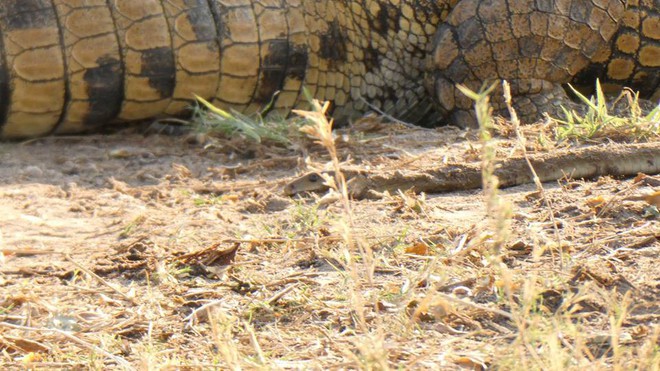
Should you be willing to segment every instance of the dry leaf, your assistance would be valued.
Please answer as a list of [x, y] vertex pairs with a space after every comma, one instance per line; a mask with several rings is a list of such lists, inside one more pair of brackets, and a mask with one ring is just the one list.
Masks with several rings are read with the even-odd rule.
[[237, 252], [241, 244], [237, 242], [231, 247], [223, 250], [219, 249], [220, 243], [216, 243], [205, 249], [184, 255], [178, 258], [179, 261], [185, 264], [200, 264], [204, 266], [226, 266], [232, 264], [235, 258]]
[[421, 302], [414, 300], [407, 305], [408, 310], [415, 308], [412, 314], [413, 319], [417, 321], [428, 322], [432, 322], [441, 321], [454, 312], [454, 309], [451, 303], [439, 297], [426, 296]]
[[476, 371], [487, 370], [487, 367], [484, 361], [472, 357], [464, 356], [453, 359], [453, 362], [457, 365], [462, 369], [474, 370]]
[[37, 353], [49, 352], [50, 348], [43, 344], [29, 339], [23, 338], [19, 338], [12, 336], [4, 336], [0, 338], [0, 347], [14, 351], [19, 351], [25, 353], [27, 353], [26, 357], [30, 355], [37, 356], [36, 352]]
[[644, 201], [645, 201], [652, 206], [654, 206], [658, 208], [660, 208], [660, 191], [656, 191], [652, 193], [644, 196]]
[[631, 336], [635, 339], [640, 339], [646, 337], [649, 333], [649, 329], [647, 326], [643, 325], [639, 325], [635, 327], [634, 327], [631, 332]]
[[406, 253], [411, 254], [423, 256], [427, 256], [430, 255], [430, 247], [426, 244], [422, 242], [419, 242], [415, 244], [407, 247], [405, 250]]
[[590, 207], [595, 209], [598, 208], [602, 207], [607, 201], [603, 196], [596, 196], [591, 198], [587, 199], [585, 203]]
[[651, 176], [641, 173], [640, 173], [634, 178], [633, 182], [636, 184], [641, 184], [653, 187], [657, 187], [660, 186], [660, 178], [656, 176], [656, 177]]
[[372, 132], [379, 131], [387, 127], [382, 121], [382, 117], [378, 115], [369, 114], [358, 119], [353, 123], [352, 128], [356, 131], [362, 133], [367, 133]]

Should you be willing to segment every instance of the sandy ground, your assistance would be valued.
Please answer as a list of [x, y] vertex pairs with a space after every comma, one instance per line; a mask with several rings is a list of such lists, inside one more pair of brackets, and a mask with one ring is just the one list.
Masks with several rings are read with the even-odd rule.
[[[653, 206], [638, 196], [659, 189], [627, 179], [565, 180], [545, 184], [544, 198], [532, 184], [509, 188], [500, 193], [512, 208], [511, 229], [498, 266], [489, 259], [487, 205], [481, 189], [429, 195], [393, 194], [382, 199], [352, 201], [351, 239], [371, 252], [348, 264], [344, 224], [351, 223], [339, 202], [318, 201], [321, 196], [285, 197], [281, 186], [312, 167], [323, 168], [328, 160], [323, 149], [302, 140], [290, 149], [220, 140], [210, 147], [175, 137], [124, 132], [120, 134], [49, 138], [25, 143], [0, 143], [0, 321], [0, 362], [5, 368], [78, 369], [94, 368], [195, 369], [231, 368], [338, 369], [363, 368], [475, 369], [491, 365], [503, 368], [551, 366], [552, 358], [569, 368], [598, 369], [617, 362], [637, 367], [640, 360], [657, 360], [660, 316], [660, 220]], [[381, 127], [367, 134], [345, 133], [339, 151], [343, 160], [363, 169], [422, 168], [441, 162], [477, 161], [480, 148], [475, 135], [454, 129], [425, 130]], [[501, 138], [502, 157], [516, 146]]]

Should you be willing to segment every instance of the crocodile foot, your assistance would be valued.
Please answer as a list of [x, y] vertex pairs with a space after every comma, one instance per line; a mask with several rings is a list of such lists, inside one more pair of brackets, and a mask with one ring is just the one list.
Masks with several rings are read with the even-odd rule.
[[[587, 66], [598, 52], [607, 48], [610, 40], [617, 31], [618, 21], [626, 11], [622, 0], [549, 0], [545, 1], [525, 0], [462, 0], [453, 10], [445, 22], [439, 27], [435, 36], [434, 53], [429, 61], [426, 85], [435, 99], [438, 110], [454, 124], [463, 127], [474, 127], [476, 123], [472, 109], [473, 102], [456, 88], [456, 84], [462, 84], [476, 91], [487, 81], [506, 80], [511, 84], [514, 106], [524, 123], [534, 121], [546, 113], [556, 115], [561, 112], [561, 105], [569, 106], [569, 99], [562, 87]], [[496, 91], [490, 96], [496, 113], [501, 113], [505, 108], [501, 93]]]

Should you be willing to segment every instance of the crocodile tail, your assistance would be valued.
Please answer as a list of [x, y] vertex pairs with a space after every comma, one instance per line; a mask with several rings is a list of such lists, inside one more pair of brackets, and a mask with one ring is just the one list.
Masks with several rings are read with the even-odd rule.
[[162, 115], [179, 115], [192, 105], [196, 94], [216, 104], [242, 111], [253, 111], [274, 99], [275, 108], [291, 107], [301, 100], [300, 93], [308, 64], [306, 28], [302, 5], [280, 0], [264, 0], [257, 2], [246, 0], [86, 0], [3, 0], [0, 5], [0, 136], [6, 138], [34, 137], [48, 134], [81, 132], [108, 123], [140, 120]]

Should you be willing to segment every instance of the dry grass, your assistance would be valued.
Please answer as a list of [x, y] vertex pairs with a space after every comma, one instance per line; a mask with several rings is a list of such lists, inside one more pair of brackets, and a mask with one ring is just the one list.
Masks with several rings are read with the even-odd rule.
[[[658, 219], [644, 200], [627, 200], [642, 184], [605, 179], [594, 182], [576, 181], [499, 190], [493, 172], [502, 151], [526, 151], [540, 148], [514, 120], [509, 125], [514, 141], [495, 136], [498, 127], [490, 115], [487, 93], [472, 93], [482, 125], [477, 140], [451, 132], [439, 137], [458, 146], [439, 149], [430, 144], [423, 154], [398, 149], [396, 163], [366, 152], [383, 153], [386, 134], [359, 138], [357, 144], [338, 139], [324, 113], [328, 106], [316, 101], [312, 112], [298, 112], [314, 124], [303, 129], [326, 153], [310, 151], [316, 159], [325, 159], [336, 173], [329, 183], [334, 194], [323, 199], [286, 200], [274, 193], [276, 179], [255, 180], [270, 170], [267, 160], [284, 161], [272, 154], [262, 153], [245, 174], [218, 168], [217, 159], [207, 152], [172, 156], [176, 159], [154, 185], [137, 184], [118, 169], [130, 169], [133, 163], [119, 162], [110, 187], [93, 188], [81, 178], [79, 186], [66, 186], [69, 177], [41, 189], [22, 180], [3, 185], [0, 195], [17, 218], [2, 220], [4, 261], [0, 279], [2, 290], [0, 333], [0, 360], [6, 368], [25, 369], [290, 369], [450, 369], [601, 370], [658, 370], [660, 366], [658, 290]], [[414, 169], [415, 163], [475, 158], [482, 162], [484, 191], [432, 196], [401, 192], [376, 201], [353, 201], [342, 173], [347, 149], [376, 165], [403, 163]], [[399, 148], [418, 149], [421, 138], [430, 138], [438, 132], [423, 131]], [[28, 235], [20, 220], [39, 223], [39, 236]], [[290, 173], [275, 164], [275, 179]], [[46, 206], [64, 211], [54, 216], [43, 211]]]

